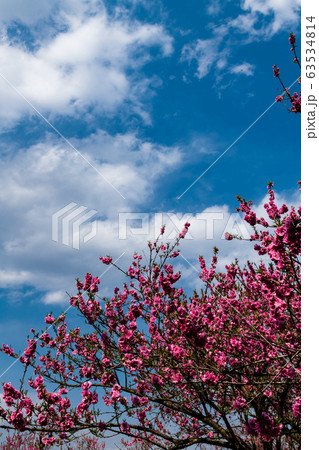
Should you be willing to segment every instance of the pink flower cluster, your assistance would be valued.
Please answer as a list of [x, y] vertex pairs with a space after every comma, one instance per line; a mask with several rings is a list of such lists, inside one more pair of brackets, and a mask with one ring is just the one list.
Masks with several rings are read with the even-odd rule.
[[190, 225], [189, 221], [188, 223], [187, 221], [184, 225], [184, 227], [180, 234], [179, 233], [179, 238], [182, 238], [183, 239], [186, 235], [188, 231], [188, 229]]
[[273, 69], [274, 77], [279, 77], [280, 71], [280, 69], [275, 65], [273, 65]]
[[295, 35], [291, 33], [290, 34], [289, 38], [289, 42], [292, 46], [294, 45], [296, 40], [295, 39]]
[[101, 260], [103, 264], [110, 265], [112, 262], [112, 257], [100, 257], [99, 259]]
[[250, 420], [246, 426], [247, 432], [253, 436], [260, 437], [262, 442], [270, 442], [274, 439], [277, 439], [280, 435], [283, 425], [281, 424], [275, 426], [273, 418], [268, 414], [262, 411], [260, 419], [255, 418]]

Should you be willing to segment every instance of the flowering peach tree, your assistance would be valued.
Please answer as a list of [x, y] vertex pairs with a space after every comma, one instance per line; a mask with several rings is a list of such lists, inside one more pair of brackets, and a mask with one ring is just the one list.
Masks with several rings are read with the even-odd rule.
[[[131, 266], [124, 272], [128, 280], [120, 290], [117, 286], [111, 299], [99, 296], [100, 279], [88, 273], [83, 281], [76, 280], [76, 294], [70, 297], [70, 304], [87, 322], [85, 329], [68, 327], [66, 314], [45, 316], [47, 328], [40, 332], [32, 331], [22, 356], [5, 344], [1, 351], [19, 360], [25, 370], [19, 388], [6, 381], [3, 385], [3, 400], [6, 406], [0, 409], [0, 427], [38, 433], [44, 446], [66, 442], [77, 432], [88, 430], [97, 437], [122, 435], [127, 443], [143, 442], [159, 449], [185, 449], [195, 444], [228, 449], [300, 449], [300, 210], [276, 204], [272, 183], [268, 184], [269, 201], [265, 205], [265, 218], [257, 217], [250, 203], [238, 196], [239, 209], [244, 215], [244, 219], [252, 228], [251, 241], [261, 263], [248, 262], [242, 269], [237, 261], [225, 267], [225, 271], [217, 272], [218, 251], [215, 247], [210, 263], [199, 257], [199, 276], [203, 284], [202, 290], [188, 297], [181, 286], [181, 274], [174, 270], [173, 262], [179, 257], [179, 245], [190, 227], [188, 222], [174, 243], [163, 245], [164, 226], [157, 241], [149, 243], [149, 256], [145, 261], [140, 254], [134, 254]], [[103, 264], [116, 266], [111, 257], [100, 257]], [[230, 241], [234, 236], [227, 234]]]

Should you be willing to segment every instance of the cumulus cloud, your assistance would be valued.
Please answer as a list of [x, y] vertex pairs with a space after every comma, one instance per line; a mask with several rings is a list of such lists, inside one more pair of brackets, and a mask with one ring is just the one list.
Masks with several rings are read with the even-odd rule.
[[[132, 20], [125, 14], [109, 15], [101, 2], [93, 2], [94, 13], [80, 15], [81, 8], [71, 15], [71, 6], [76, 7], [75, 3], [68, 1], [59, 15], [60, 27], [55, 28], [55, 34], [41, 41], [36, 41], [33, 47], [29, 49], [24, 39], [20, 41], [17, 33], [13, 36], [4, 33], [0, 46], [0, 54], [1, 74], [24, 96], [38, 109], [51, 114], [79, 116], [88, 110], [106, 114], [111, 114], [125, 102], [130, 102], [132, 110], [138, 113], [141, 108], [141, 94], [146, 93], [152, 81], [140, 75], [139, 69], [151, 59], [149, 49], [158, 48], [158, 56], [163, 57], [169, 56], [173, 52], [172, 39], [161, 25], [142, 23]], [[3, 101], [0, 110], [0, 123], [4, 126], [10, 126], [25, 114], [34, 113], [29, 106], [2, 78], [0, 84], [0, 91]], [[20, 20], [28, 24], [28, 16], [23, 7]], [[41, 8], [37, 15], [53, 13], [49, 8]], [[8, 22], [15, 18], [11, 7], [11, 18], [8, 10], [6, 16]], [[87, 4], [82, 1], [82, 6]], [[48, 15], [47, 20], [52, 16]]]
[[2, 287], [6, 287], [14, 285], [20, 285], [20, 286], [28, 282], [28, 281], [30, 277], [31, 273], [26, 270], [15, 271], [13, 270], [0, 270], [0, 286]]
[[[0, 209], [6, 212], [2, 219], [2, 256], [6, 263], [6, 271], [0, 271], [0, 287], [36, 286], [40, 290], [60, 291], [64, 288], [73, 288], [73, 279], [90, 266], [90, 260], [99, 265], [97, 257], [106, 250], [117, 256], [126, 250], [127, 242], [119, 240], [118, 219], [120, 212], [138, 211], [152, 198], [155, 183], [159, 181], [162, 175], [171, 171], [181, 164], [182, 153], [178, 147], [165, 147], [139, 138], [133, 133], [111, 135], [102, 130], [81, 140], [71, 140], [93, 166], [88, 165], [76, 152], [50, 135], [40, 143], [14, 151], [0, 162], [0, 176], [6, 188], [0, 195]], [[97, 212], [93, 219], [82, 225], [79, 239], [83, 244], [83, 236], [90, 232], [94, 220], [97, 224], [97, 236], [81, 248], [82, 258], [73, 248], [52, 240], [52, 215], [72, 202]], [[58, 302], [61, 298], [55, 295], [43, 298], [45, 302]], [[105, 179], [109, 180], [126, 198], [120, 196]], [[132, 241], [129, 248], [132, 254], [136, 245]]]
[[[37, 211], [40, 207], [53, 211], [68, 201], [80, 201], [84, 204], [88, 204], [106, 215], [117, 212], [118, 208], [123, 208], [128, 204], [140, 204], [146, 201], [151, 196], [155, 180], [167, 171], [172, 170], [181, 163], [182, 153], [178, 147], [167, 147], [140, 139], [134, 134], [118, 134], [113, 136], [103, 131], [99, 131], [82, 140], [71, 140], [85, 159], [64, 143], [59, 142], [50, 136], [43, 142], [16, 151], [14, 155], [3, 159], [0, 165], [1, 177], [6, 186], [6, 193], [1, 194], [0, 201], [4, 209], [15, 214], [24, 212], [33, 221], [32, 211]], [[112, 185], [123, 194], [122, 198]], [[10, 168], [6, 165], [10, 159]]]

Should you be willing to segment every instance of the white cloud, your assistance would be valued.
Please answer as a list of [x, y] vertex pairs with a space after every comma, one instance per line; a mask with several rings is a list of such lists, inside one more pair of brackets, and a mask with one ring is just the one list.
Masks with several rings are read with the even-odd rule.
[[[62, 28], [66, 20], [71, 17], [80, 19], [86, 16], [97, 14], [104, 9], [103, 0], [54, 0], [50, 1], [36, 0], [1, 0], [0, 5], [0, 20], [3, 25], [18, 23], [30, 27], [30, 31], [36, 35], [42, 32], [39, 28], [45, 28], [43, 36], [47, 36], [52, 34], [54, 28]], [[45, 27], [39, 27], [36, 25], [42, 25], [45, 24]]]
[[230, 70], [231, 73], [239, 74], [243, 74], [247, 76], [252, 76], [254, 73], [255, 66], [252, 64], [245, 62], [244, 63], [237, 65], [231, 67]]
[[2, 23], [9, 23], [13, 21], [20, 21], [30, 26], [36, 23], [41, 19], [47, 17], [48, 13], [52, 10], [53, 2], [46, 2], [42, 0], [2, 0], [0, 3], [0, 15]]
[[[149, 49], [157, 46], [159, 56], [168, 56], [173, 52], [172, 39], [161, 25], [142, 23], [132, 20], [126, 15], [114, 17], [109, 15], [101, 4], [99, 8], [95, 7], [95, 14], [80, 16], [78, 10], [74, 17], [70, 14], [72, 2], [67, 2], [66, 11], [61, 9], [59, 19], [63, 28], [48, 39], [37, 43], [34, 49], [27, 48], [24, 42], [4, 36], [0, 45], [0, 61], [2, 74], [33, 104], [43, 112], [56, 114], [81, 115], [89, 108], [100, 113], [111, 114], [125, 102], [131, 102], [133, 111], [135, 102], [140, 105], [140, 94], [145, 95], [152, 80], [148, 80], [141, 76], [139, 69], [151, 58]], [[3, 99], [0, 115], [0, 124], [10, 126], [24, 114], [33, 112], [30, 107], [5, 81], [0, 79], [0, 93]], [[25, 15], [20, 19], [27, 20]]]
[[[255, 40], [268, 39], [285, 27], [287, 32], [292, 31], [286, 27], [297, 26], [300, 21], [300, 0], [245, 0], [240, 4], [242, 12], [235, 17], [224, 19], [223, 25], [219, 26], [211, 23], [212, 37], [207, 39], [197, 39], [185, 45], [182, 50], [181, 61], [187, 61], [190, 65], [191, 61], [195, 61], [197, 68], [194, 75], [200, 79], [206, 76], [210, 71], [214, 71], [215, 75], [215, 80], [219, 78], [221, 72], [226, 66], [231, 64], [230, 59], [232, 55], [234, 46], [233, 44], [235, 39], [237, 45], [244, 45]], [[247, 76], [252, 75], [253, 65], [247, 62], [240, 64], [236, 64], [232, 66], [230, 73], [245, 73]], [[208, 8], [207, 12], [212, 15], [216, 15], [220, 12], [219, 3], [213, 2]]]
[[228, 53], [228, 49], [221, 50], [219, 48], [227, 32], [227, 27], [221, 26], [214, 30], [213, 37], [210, 39], [198, 39], [184, 46], [182, 50], [181, 61], [186, 61], [190, 64], [195, 59], [197, 66], [196, 76], [200, 79], [206, 76], [210, 71], [213, 64], [217, 64], [226, 58]]
[[197, 66], [196, 76], [200, 79], [207, 75], [209, 72], [213, 63], [217, 57], [218, 53], [217, 49], [215, 48], [213, 40], [202, 40], [198, 39], [198, 40], [188, 45], [184, 46], [181, 60], [190, 62], [195, 59], [197, 60]]
[[52, 305], [61, 304], [67, 304], [69, 299], [65, 291], [51, 291], [47, 293], [46, 293], [42, 300], [44, 303], [45, 304], [54, 304]]
[[[244, 0], [242, 7], [243, 9], [248, 11], [253, 14], [255, 13], [259, 13], [265, 16], [273, 15], [273, 18], [267, 28], [268, 33], [272, 35], [277, 32], [285, 26], [296, 25], [300, 20], [300, 14], [301, 0]], [[258, 18], [255, 18], [256, 23]]]
[[[78, 155], [72, 149], [49, 136], [39, 144], [13, 151], [8, 160], [0, 162], [0, 177], [7, 189], [0, 191], [0, 209], [6, 213], [2, 218], [2, 234], [1, 239], [2, 257], [6, 262], [6, 271], [0, 272], [0, 287], [20, 288], [24, 285], [35, 286], [37, 290], [56, 292], [63, 288], [73, 290], [75, 277], [90, 269], [92, 264], [102, 270], [97, 257], [107, 251], [118, 257], [127, 247], [127, 242], [118, 240], [118, 212], [140, 211], [142, 205], [149, 202], [152, 197], [155, 185], [161, 177], [180, 166], [182, 154], [178, 148], [161, 146], [138, 138], [133, 134], [120, 134], [112, 136], [105, 132], [100, 131], [82, 140], [72, 141], [100, 172], [125, 196], [125, 200], [95, 171]], [[91, 220], [97, 220], [97, 236], [81, 248], [81, 257], [77, 250], [52, 241], [52, 215], [71, 202], [96, 210], [98, 215]], [[90, 230], [91, 225], [89, 221], [81, 227], [81, 238]], [[43, 299], [48, 302], [58, 301], [58, 297], [50, 296]], [[128, 255], [133, 254], [135, 243], [130, 242]], [[143, 242], [148, 238], [144, 235]]]
[[[0, 200], [3, 208], [15, 214], [23, 212], [33, 219], [32, 212], [40, 208], [44, 208], [52, 210], [61, 208], [68, 201], [80, 201], [84, 204], [89, 204], [102, 213], [116, 212], [127, 203], [140, 204], [147, 200], [152, 193], [153, 183], [163, 174], [181, 164], [182, 154], [178, 147], [167, 147], [143, 141], [133, 134], [120, 134], [112, 136], [102, 130], [82, 140], [72, 140], [74, 145], [91, 165], [82, 159], [80, 155], [67, 145], [49, 137], [44, 142], [19, 150], [10, 160], [10, 169], [4, 159], [0, 164], [0, 171], [3, 182], [6, 186], [6, 192], [1, 191]], [[107, 183], [105, 179], [114, 185], [124, 196], [126, 201]], [[107, 196], [107, 205], [104, 197]]]
[[27, 284], [29, 279], [31, 278], [31, 273], [26, 270], [21, 270], [17, 271], [11, 270], [0, 270], [0, 286], [2, 287], [6, 287], [14, 285], [20, 285]]
[[208, 5], [207, 10], [207, 12], [208, 14], [213, 16], [218, 15], [221, 10], [221, 5], [219, 0], [214, 0]]
[[[5, 409], [7, 406], [4, 400], [3, 399], [3, 395], [5, 394], [0, 393], [0, 407]], [[4, 423], [5, 422], [3, 418], [1, 418], [0, 421], [0, 423]]]

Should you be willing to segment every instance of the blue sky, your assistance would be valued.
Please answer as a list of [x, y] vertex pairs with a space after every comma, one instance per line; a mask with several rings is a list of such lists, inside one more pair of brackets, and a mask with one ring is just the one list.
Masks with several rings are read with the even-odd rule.
[[[90, 272], [97, 276], [103, 272], [98, 256], [110, 254], [124, 267], [128, 266], [133, 250], [142, 251], [148, 239], [153, 239], [160, 215], [167, 221], [169, 212], [179, 219], [191, 215], [191, 238], [183, 242], [182, 252], [188, 263], [183, 259], [177, 265], [184, 270], [189, 288], [199, 286], [194, 268], [198, 254], [209, 256], [214, 245], [220, 248], [221, 266], [238, 256], [244, 260], [253, 256], [249, 244], [220, 239], [227, 227], [234, 224], [237, 194], [253, 200], [260, 212], [266, 191], [267, 181], [272, 180], [279, 198], [291, 205], [299, 202], [297, 182], [300, 178], [300, 115], [289, 114], [282, 105], [276, 104], [190, 189], [178, 200], [181, 195], [273, 102], [279, 91], [279, 85], [272, 73], [272, 65], [276, 63], [287, 86], [299, 77], [298, 67], [293, 64], [288, 39], [291, 30], [300, 42], [300, 5], [298, 0], [193, 1], [158, 1], [146, 0], [117, 1], [53, 0], [2, 0], [0, 6], [1, 35], [0, 46], [0, 72], [1, 192], [0, 340], [22, 350], [28, 329], [44, 327], [43, 316], [48, 311], [58, 312], [68, 307], [66, 291], [74, 293], [74, 279]], [[96, 211], [95, 216], [81, 226], [79, 250], [52, 240], [52, 215], [72, 202]], [[128, 232], [127, 239], [119, 239], [119, 216], [123, 213], [148, 213], [149, 233]], [[214, 238], [207, 239], [204, 220], [198, 218], [201, 213], [222, 214], [223, 218], [215, 220]], [[103, 292], [108, 296], [120, 279], [112, 268], [101, 280]], [[97, 225], [96, 235], [85, 244], [82, 237], [91, 230], [93, 220]], [[69, 145], [36, 113], [35, 108], [68, 140]], [[15, 366], [1, 381], [19, 376]], [[5, 370], [8, 360], [1, 357], [1, 367]], [[177, 233], [171, 221], [171, 236]]]

